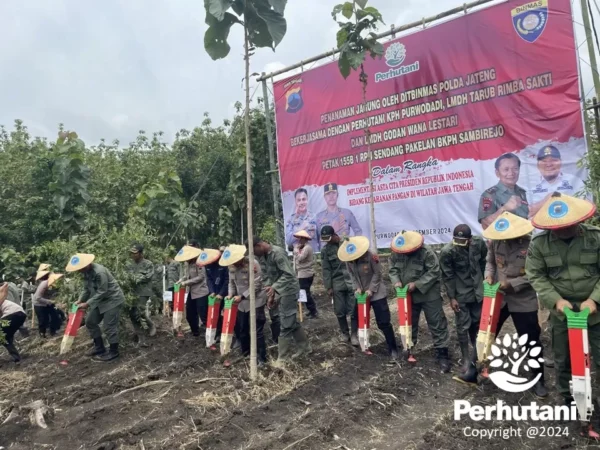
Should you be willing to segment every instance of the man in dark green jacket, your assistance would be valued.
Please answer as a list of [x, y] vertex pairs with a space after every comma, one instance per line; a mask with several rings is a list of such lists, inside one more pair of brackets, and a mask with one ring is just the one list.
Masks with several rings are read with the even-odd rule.
[[395, 237], [391, 245], [392, 253], [390, 263], [389, 276], [394, 287], [401, 287], [408, 286], [408, 291], [412, 293], [412, 336], [413, 346], [417, 344], [420, 314], [423, 310], [430, 331], [432, 335], [439, 363], [443, 373], [450, 372], [450, 364], [448, 348], [449, 338], [447, 321], [443, 308], [440, 285], [440, 268], [437, 256], [429, 247], [423, 245], [424, 237], [418, 233], [406, 230]]
[[[481, 317], [483, 294], [483, 282], [486, 263], [487, 247], [483, 239], [477, 236], [472, 236], [472, 232], [469, 226], [465, 224], [460, 224], [454, 229], [452, 242], [444, 246], [440, 254], [440, 265], [442, 278], [447, 294], [451, 301], [451, 307], [455, 313], [457, 334], [458, 339], [461, 350], [464, 372], [470, 367], [470, 363], [477, 361], [476, 346], [476, 340]], [[469, 340], [473, 348], [473, 355], [470, 355]]]
[[148, 326], [148, 334], [153, 337], [156, 333], [156, 328], [150, 317], [148, 310], [148, 303], [153, 293], [153, 288], [154, 268], [152, 262], [144, 258], [143, 252], [144, 248], [141, 244], [134, 244], [130, 249], [132, 262], [128, 267], [128, 271], [130, 272], [135, 289], [136, 301], [131, 307], [130, 312], [130, 318], [133, 324], [136, 334], [136, 340], [138, 340], [141, 346], [147, 346], [144, 337], [142, 323], [142, 317]]
[[[76, 254], [70, 260], [66, 268], [66, 272], [81, 272], [84, 277], [84, 289], [77, 304], [79, 308], [87, 311], [85, 322], [86, 327], [94, 342], [94, 348], [88, 356], [94, 356], [101, 361], [109, 361], [119, 357], [119, 335], [118, 330], [120, 310], [125, 301], [123, 292], [114, 277], [104, 266], [93, 263], [95, 256], [90, 254]], [[103, 329], [110, 347], [109, 353], [105, 348], [99, 324], [103, 321]]]
[[[566, 319], [563, 312], [567, 308], [577, 312], [589, 307], [588, 329], [589, 345], [596, 370], [600, 369], [600, 316], [597, 312], [600, 301], [600, 228], [581, 223], [594, 215], [596, 208], [591, 202], [555, 192], [534, 217], [531, 223], [537, 228], [547, 230], [539, 234], [535, 235], [529, 248], [525, 267], [527, 275], [541, 302], [551, 310], [552, 340], [559, 393], [564, 397], [567, 404], [571, 404], [572, 398], [570, 391], [571, 370], [568, 331]], [[600, 391], [600, 385], [596, 378], [595, 392]]]
[[268, 298], [267, 305], [271, 307], [277, 303], [280, 309], [281, 327], [278, 344], [279, 350], [278, 363], [286, 362], [291, 356], [291, 349], [292, 337], [296, 342], [299, 348], [298, 356], [310, 353], [311, 349], [307, 336], [297, 318], [297, 308], [299, 293], [299, 283], [294, 270], [286, 252], [283, 248], [269, 244], [258, 237], [254, 237], [253, 243], [256, 256], [265, 258], [267, 279], [265, 284]]
[[[350, 342], [354, 346], [360, 346], [357, 333], [358, 329], [358, 320], [355, 309], [356, 303], [356, 299], [353, 293], [352, 281], [348, 272], [346, 263], [342, 262], [338, 256], [338, 252], [340, 245], [340, 238], [335, 232], [332, 226], [326, 225], [321, 228], [321, 241], [327, 243], [321, 250], [322, 269], [324, 286], [330, 298], [333, 298], [334, 311], [338, 321], [341, 333], [341, 337], [344, 342]], [[347, 316], [351, 316], [351, 327], [349, 330]]]

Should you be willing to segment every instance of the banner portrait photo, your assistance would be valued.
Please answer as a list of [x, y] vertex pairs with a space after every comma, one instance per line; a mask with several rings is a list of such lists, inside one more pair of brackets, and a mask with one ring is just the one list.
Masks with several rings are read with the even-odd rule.
[[449, 242], [455, 225], [466, 222], [477, 235], [495, 219], [495, 213], [502, 207], [522, 217], [531, 218], [554, 190], [574, 196], [583, 189], [586, 172], [576, 164], [586, 153], [576, 48], [570, 0], [507, 1], [384, 43], [384, 57], [364, 60], [368, 77], [366, 109], [357, 71], [344, 80], [335, 61], [274, 83], [278, 157], [287, 245], [295, 243], [294, 233], [305, 229], [313, 238], [311, 244], [317, 252], [321, 247], [319, 232], [324, 225], [332, 225], [339, 235], [370, 235], [370, 193], [365, 128], [369, 126], [374, 187], [375, 225], [378, 247], [388, 247], [393, 237], [403, 229], [421, 232], [428, 244]]

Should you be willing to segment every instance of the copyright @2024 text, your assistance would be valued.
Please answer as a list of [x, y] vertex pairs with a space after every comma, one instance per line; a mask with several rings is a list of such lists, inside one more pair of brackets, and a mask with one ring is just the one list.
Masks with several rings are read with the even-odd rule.
[[491, 428], [475, 428], [467, 426], [463, 428], [463, 435], [466, 437], [471, 437], [481, 439], [501, 439], [505, 440], [516, 437], [524, 437], [532, 439], [540, 437], [569, 437], [569, 432], [568, 427], [550, 426], [545, 427], [543, 426], [537, 427], [517, 428], [512, 426], [504, 428], [505, 427]]

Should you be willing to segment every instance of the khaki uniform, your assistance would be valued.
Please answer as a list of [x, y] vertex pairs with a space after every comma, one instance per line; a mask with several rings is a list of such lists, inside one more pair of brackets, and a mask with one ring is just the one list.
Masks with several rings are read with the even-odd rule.
[[[373, 309], [378, 327], [383, 333], [390, 352], [397, 351], [397, 345], [391, 319], [389, 307], [387, 299], [387, 289], [386, 284], [383, 280], [382, 268], [377, 256], [368, 251], [363, 256], [356, 260], [346, 264], [350, 275], [354, 290], [369, 291], [372, 293], [370, 304]], [[358, 318], [358, 305], [355, 303], [355, 309], [354, 316]]]
[[358, 328], [358, 320], [355, 312], [356, 300], [353, 289], [352, 281], [347, 269], [347, 265], [338, 258], [339, 243], [329, 242], [321, 251], [323, 282], [326, 290], [333, 289], [334, 311], [340, 325], [342, 333], [348, 333], [347, 315], [351, 315], [351, 325], [352, 333], [356, 333]]
[[127, 268], [132, 277], [135, 288], [135, 294], [137, 298], [136, 302], [131, 306], [130, 313], [130, 318], [137, 333], [142, 330], [142, 319], [146, 322], [149, 328], [155, 327], [147, 311], [147, 303], [150, 299], [153, 293], [154, 266], [149, 260], [143, 259], [138, 262], [131, 262]]
[[[568, 300], [573, 305], [574, 311], [579, 311], [581, 303], [589, 298], [600, 304], [600, 268], [599, 264], [600, 244], [600, 228], [580, 223], [578, 235], [568, 242], [560, 239], [549, 231], [544, 231], [534, 237], [528, 251], [526, 266], [526, 273], [542, 303], [551, 310], [552, 340], [559, 392], [566, 398], [570, 398], [569, 383], [571, 378], [570, 355], [566, 317], [555, 309], [556, 302], [561, 299]], [[600, 367], [600, 313], [596, 313], [588, 318], [588, 335], [592, 358], [597, 371]], [[597, 393], [600, 388], [598, 377], [593, 388]]]
[[187, 268], [184, 280], [189, 289], [186, 305], [186, 319], [194, 336], [200, 336], [200, 320], [205, 326], [208, 316], [208, 298], [209, 292], [207, 282], [206, 272], [204, 267], [199, 267], [194, 263], [186, 263]]
[[523, 218], [528, 219], [529, 213], [529, 208], [526, 191], [517, 185], [512, 189], [499, 182], [498, 184], [488, 189], [481, 195], [478, 214], [478, 219], [480, 223], [485, 218], [497, 212], [503, 205], [507, 203], [512, 196], [518, 196], [521, 200], [521, 204], [518, 208], [511, 212], [516, 215]]
[[411, 282], [415, 283], [415, 289], [412, 293], [412, 335], [413, 345], [417, 345], [420, 314], [422, 310], [425, 315], [436, 349], [447, 349], [449, 340], [447, 321], [443, 308], [440, 286], [441, 272], [437, 256], [429, 247], [425, 246], [410, 254], [391, 253], [389, 275], [393, 286], [400, 281], [404, 287]]
[[92, 339], [97, 339], [103, 337], [99, 325], [103, 321], [103, 328], [109, 344], [117, 344], [119, 340], [118, 330], [120, 310], [125, 301], [123, 293], [117, 282], [108, 269], [101, 265], [93, 263], [91, 268], [88, 272], [84, 273], [84, 290], [80, 299], [88, 304], [87, 312], [85, 320], [85, 324]]
[[280, 247], [272, 245], [270, 250], [265, 257], [266, 272], [269, 284], [275, 292], [275, 301], [279, 303], [281, 326], [278, 345], [279, 345], [279, 359], [284, 360], [291, 356], [290, 354], [292, 337], [300, 347], [300, 352], [307, 352], [309, 347], [308, 344], [308, 339], [297, 319], [297, 302], [299, 294], [299, 284], [291, 263], [288, 258], [286, 251]]
[[460, 310], [455, 315], [458, 340], [462, 347], [470, 341], [474, 347], [480, 323], [483, 297], [483, 280], [488, 250], [484, 241], [479, 237], [472, 237], [469, 245], [465, 247], [448, 244], [442, 249], [440, 256], [440, 266], [444, 285], [449, 298], [457, 300]]
[[[242, 299], [238, 306], [238, 310], [236, 322], [236, 326], [243, 355], [249, 355], [251, 339], [250, 334], [250, 318], [249, 261], [246, 256], [244, 266], [240, 268], [233, 265], [229, 266], [228, 296], [232, 297], [240, 295]], [[254, 285], [256, 300], [256, 321], [257, 343], [258, 356], [260, 361], [266, 361], [266, 347], [263, 330], [266, 322], [265, 307], [267, 300], [267, 296], [263, 286], [261, 266], [255, 258], [254, 273]]]

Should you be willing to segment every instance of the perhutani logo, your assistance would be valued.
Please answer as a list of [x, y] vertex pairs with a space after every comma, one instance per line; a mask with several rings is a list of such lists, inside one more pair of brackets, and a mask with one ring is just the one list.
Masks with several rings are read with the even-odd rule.
[[402, 43], [396, 42], [390, 45], [387, 49], [384, 56], [385, 56], [386, 63], [391, 69], [386, 72], [379, 72], [375, 74], [375, 82], [390, 80], [407, 74], [419, 71], [420, 67], [419, 60], [409, 65], [402, 65], [406, 58], [407, 51], [405, 46]]
[[[491, 345], [491, 350], [492, 354], [488, 358], [491, 368], [499, 368], [504, 369], [491, 372], [489, 377], [494, 384], [499, 388], [507, 392], [514, 393], [524, 392], [532, 387], [538, 382], [542, 375], [541, 371], [531, 380], [519, 376], [519, 370], [522, 366], [527, 373], [533, 370], [540, 369], [544, 361], [540, 355], [542, 350], [541, 346], [535, 341], [529, 342], [527, 333], [521, 336], [506, 334], [502, 341], [496, 338], [496, 343]], [[510, 368], [510, 372], [505, 371]]]
[[502, 400], [498, 400], [496, 405], [489, 405], [485, 406], [477, 405], [472, 405], [468, 400], [454, 400], [454, 420], [461, 420], [464, 416], [468, 416], [470, 420], [477, 421], [557, 421], [561, 420], [572, 421], [577, 420], [578, 415], [576, 406], [574, 402], [570, 405], [553, 406], [549, 405], [538, 405], [535, 401], [528, 405], [520, 405], [512, 406], [505, 404]]

